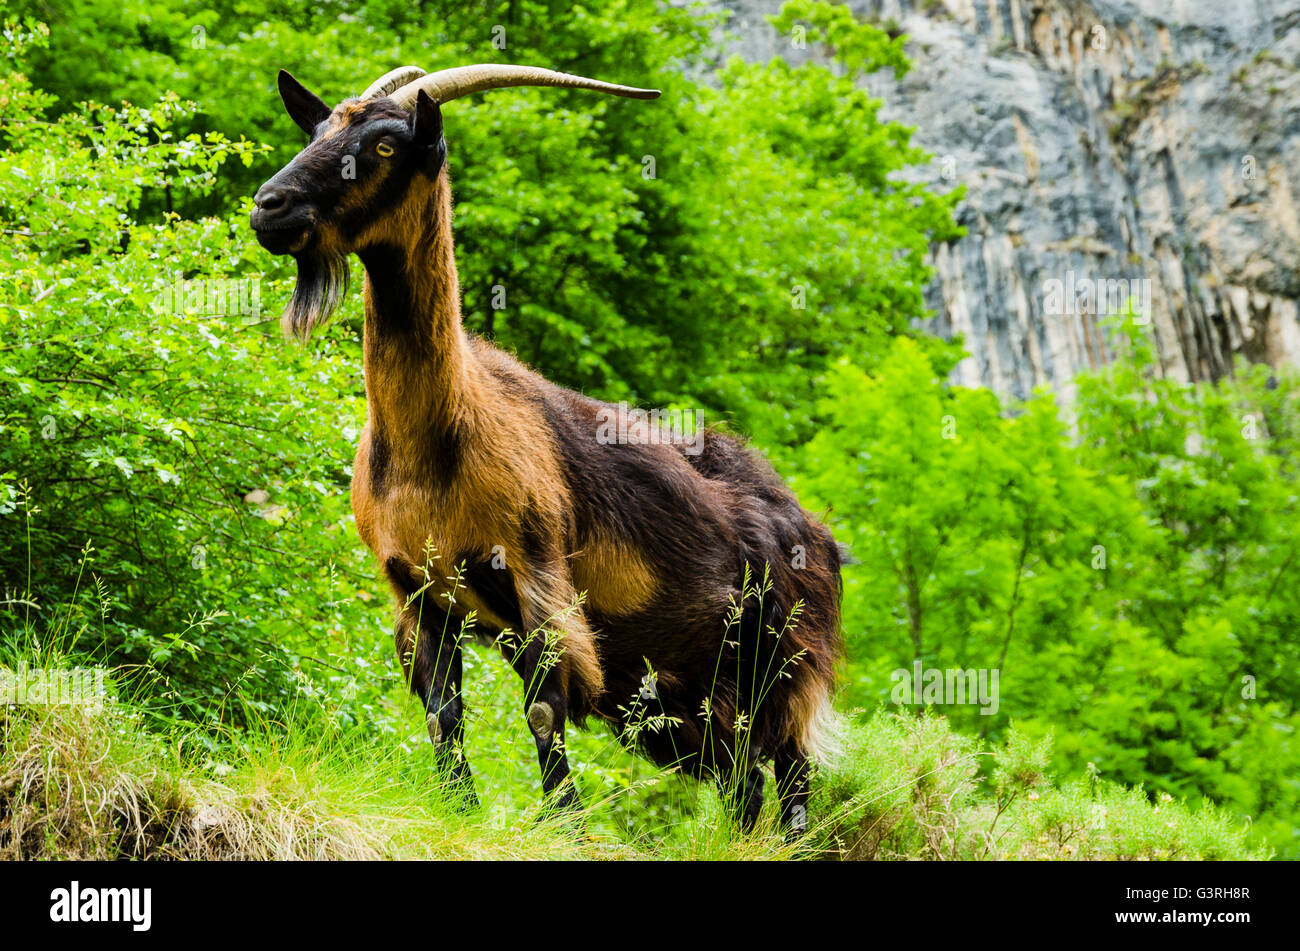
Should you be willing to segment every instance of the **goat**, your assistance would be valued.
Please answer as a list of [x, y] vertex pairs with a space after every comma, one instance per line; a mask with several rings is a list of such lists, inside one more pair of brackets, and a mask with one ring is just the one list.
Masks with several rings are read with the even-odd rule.
[[[825, 752], [840, 642], [840, 552], [829, 530], [806, 512], [765, 460], [729, 436], [707, 429], [691, 437], [551, 383], [462, 326], [441, 105], [455, 97], [502, 86], [563, 86], [647, 100], [658, 93], [530, 67], [482, 65], [426, 73], [417, 67], [398, 68], [332, 109], [283, 70], [278, 85], [288, 115], [311, 137], [308, 145], [255, 193], [251, 224], [265, 250], [295, 257], [299, 276], [283, 318], [285, 332], [305, 339], [330, 313], [344, 292], [348, 254], [356, 253], [366, 269], [363, 350], [368, 414], [355, 459], [352, 502], [358, 533], [381, 564], [397, 600], [396, 648], [412, 689], [421, 699], [440, 768], [468, 803], [477, 803], [464, 750], [461, 642], [471, 610], [476, 632], [492, 638], [524, 682], [524, 714], [536, 744], [546, 802], [555, 809], [580, 805], [564, 746], [565, 725], [596, 718], [654, 762], [719, 782], [742, 829], [753, 829], [762, 801], [762, 762], [772, 759], [784, 825], [792, 836], [805, 830], [811, 763]], [[428, 572], [430, 551], [455, 572]], [[615, 419], [623, 439], [598, 438]]]

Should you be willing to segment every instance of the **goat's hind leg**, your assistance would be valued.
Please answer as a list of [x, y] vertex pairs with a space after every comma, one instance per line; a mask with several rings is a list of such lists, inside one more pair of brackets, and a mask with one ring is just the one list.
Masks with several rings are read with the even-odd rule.
[[[447, 779], [462, 808], [473, 808], [479, 806], [471, 771], [464, 753], [464, 708], [462, 696], [462, 676], [461, 627], [459, 620], [443, 611], [434, 611], [432, 617], [426, 616], [430, 610], [427, 604], [422, 611], [414, 613], [409, 609], [399, 617], [395, 635], [399, 656], [412, 691], [421, 699], [426, 711], [426, 724], [440, 773]], [[413, 640], [416, 644], [414, 652], [409, 648]]]
[[764, 775], [758, 766], [754, 765], [742, 774], [737, 771], [730, 771], [719, 775], [719, 784], [723, 798], [732, 812], [733, 817], [743, 832], [748, 833], [754, 829], [760, 814], [763, 800]]
[[805, 834], [808, 827], [807, 808], [810, 795], [811, 764], [808, 758], [793, 742], [788, 742], [775, 754], [773, 766], [781, 808], [781, 825], [787, 829], [787, 840], [793, 840]]

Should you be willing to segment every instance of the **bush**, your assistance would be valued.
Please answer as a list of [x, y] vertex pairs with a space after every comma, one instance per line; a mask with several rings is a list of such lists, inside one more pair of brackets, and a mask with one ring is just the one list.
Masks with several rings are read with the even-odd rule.
[[1215, 387], [1191, 387], [1160, 378], [1142, 328], [1128, 323], [1112, 339], [1123, 351], [1113, 367], [1081, 378], [1073, 428], [1047, 393], [1016, 407], [1002, 407], [991, 393], [950, 386], [913, 342], [899, 339], [874, 375], [843, 363], [831, 374], [825, 406], [830, 422], [791, 463], [805, 500], [834, 506], [833, 523], [858, 563], [845, 569], [845, 623], [851, 659], [848, 701], [870, 707], [890, 700], [899, 669], [996, 670], [999, 675], [997, 709], [968, 704], [944, 708], [961, 730], [1001, 740], [1014, 719], [1029, 736], [1056, 735], [1055, 767], [1066, 777], [1081, 777], [1090, 762], [1107, 778], [1193, 802], [1205, 797], [1255, 821], [1254, 842], [1272, 842], [1285, 856], [1300, 854], [1300, 820], [1296, 808], [1300, 763], [1296, 628], [1300, 621], [1300, 560], [1291, 556], [1300, 524], [1297, 472], [1300, 378], [1245, 366]]
[[[300, 653], [323, 659], [350, 654], [342, 672], [322, 668], [334, 690], [354, 688], [357, 659], [371, 657], [384, 623], [355, 596], [370, 597], [372, 571], [357, 545], [347, 498], [352, 446], [365, 413], [357, 382], [358, 346], [349, 334], [325, 335], [311, 352], [287, 346], [256, 304], [285, 290], [284, 275], [257, 252], [240, 220], [134, 222], [144, 188], [209, 190], [227, 160], [251, 161], [258, 151], [251, 143], [176, 133], [185, 108], [171, 96], [153, 108], [101, 108], [65, 114], [56, 122], [6, 123], [0, 175], [14, 184], [0, 206], [0, 220], [12, 238], [0, 245], [0, 267], [8, 277], [0, 291], [0, 517], [9, 544], [0, 547], [0, 570], [12, 601], [0, 618], [11, 636], [39, 637], [61, 622], [71, 650], [99, 646], [103, 662], [159, 675], [184, 716], [218, 719], [235, 689], [261, 709], [290, 697], [300, 688]], [[11, 70], [0, 81], [7, 114], [39, 118], [48, 99]], [[68, 619], [55, 614], [53, 605], [67, 605]]]
[[[1153, 805], [1140, 789], [1130, 789], [1099, 779], [1095, 773], [1057, 785], [1048, 771], [1051, 741], [1035, 741], [1013, 730], [1003, 745], [988, 749], [980, 742], [952, 731], [944, 717], [882, 713], [853, 723], [843, 762], [823, 774], [809, 812], [820, 822], [813, 829], [816, 842], [832, 855], [851, 860], [892, 859], [1056, 859], [1063, 860], [1206, 859], [1258, 859], [1270, 857], [1268, 851], [1248, 842], [1248, 827], [1210, 804], [1195, 809], [1164, 795]], [[985, 785], [979, 780], [981, 758], [992, 762], [993, 783]]]

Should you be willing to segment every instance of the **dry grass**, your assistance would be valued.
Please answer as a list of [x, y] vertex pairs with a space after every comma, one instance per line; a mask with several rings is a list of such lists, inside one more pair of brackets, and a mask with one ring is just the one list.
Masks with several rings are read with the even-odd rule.
[[322, 860], [418, 858], [622, 858], [627, 851], [612, 844], [588, 840], [549, 823], [498, 824], [489, 816], [453, 816], [431, 783], [420, 789], [386, 774], [383, 762], [367, 764], [346, 748], [266, 746], [252, 749], [246, 762], [220, 780], [183, 768], [179, 751], [152, 741], [127, 715], [111, 710], [96, 714], [72, 707], [0, 707], [0, 859]]

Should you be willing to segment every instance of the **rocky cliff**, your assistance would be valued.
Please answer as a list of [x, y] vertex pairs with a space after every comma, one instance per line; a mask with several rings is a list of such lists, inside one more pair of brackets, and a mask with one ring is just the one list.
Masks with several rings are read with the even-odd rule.
[[[916, 171], [943, 188], [967, 185], [959, 216], [968, 236], [931, 250], [937, 277], [931, 290], [933, 332], [964, 335], [970, 356], [954, 371], [956, 380], [1021, 398], [1042, 383], [1069, 397], [1071, 376], [1107, 360], [1110, 352], [1098, 320], [1134, 293], [1136, 311], [1151, 322], [1165, 373], [1183, 380], [1209, 380], [1229, 372], [1236, 355], [1273, 364], [1300, 363], [1300, 21], [1300, 0], [851, 0], [856, 14], [906, 34], [914, 68], [900, 83], [888, 75], [867, 80], [886, 104], [883, 114], [916, 127], [916, 141], [936, 155], [931, 166]], [[781, 0], [723, 0], [742, 56], [804, 58], [819, 51], [795, 49], [765, 21]]]

